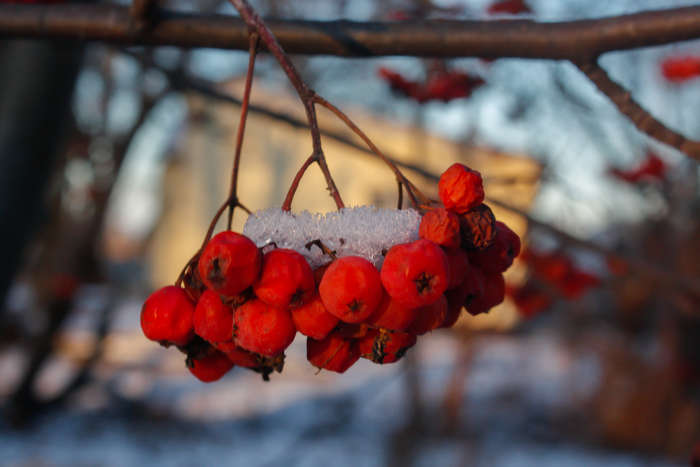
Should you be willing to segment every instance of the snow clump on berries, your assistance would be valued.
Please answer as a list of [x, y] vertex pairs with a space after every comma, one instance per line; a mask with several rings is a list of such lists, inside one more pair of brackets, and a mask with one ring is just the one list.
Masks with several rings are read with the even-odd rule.
[[274, 243], [279, 248], [286, 248], [295, 250], [304, 256], [313, 269], [330, 261], [329, 257], [322, 252], [319, 246], [314, 245], [307, 249], [306, 245], [310, 242], [318, 239], [338, 257], [351, 256], [360, 256], [368, 260], [380, 269], [384, 258], [382, 253], [395, 244], [408, 243], [417, 240], [421, 216], [416, 210], [410, 209], [395, 210], [378, 208], [371, 206], [360, 206], [322, 214], [305, 211], [295, 214], [275, 208], [258, 211], [249, 217], [244, 227], [243, 234], [252, 240], [259, 247]]

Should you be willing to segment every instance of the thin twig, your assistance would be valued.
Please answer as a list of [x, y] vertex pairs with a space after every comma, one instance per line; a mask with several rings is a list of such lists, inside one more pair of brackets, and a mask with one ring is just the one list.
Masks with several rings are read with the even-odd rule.
[[200, 247], [194, 255], [188, 260], [178, 276], [175, 285], [180, 287], [185, 274], [188, 268], [198, 260], [204, 248], [212, 236], [217, 223], [221, 216], [231, 204], [231, 200], [227, 199], [219, 208], [210, 222], [204, 239]]
[[241, 105], [241, 113], [237, 132], [236, 143], [233, 167], [231, 176], [229, 196], [228, 197], [229, 203], [227, 225], [228, 230], [231, 230], [232, 223], [235, 207], [239, 205], [237, 195], [238, 177], [242, 146], [244, 136], [253, 77], [259, 39], [258, 33], [252, 33], [250, 37], [249, 62], [247, 71], [243, 97]]
[[403, 207], [403, 186], [402, 182], [397, 180], [398, 191], [397, 208], [398, 209], [402, 209]]
[[421, 204], [430, 204], [430, 200], [418, 190], [413, 183], [408, 180], [393, 162], [393, 161], [386, 157], [364, 132], [342, 111], [319, 95], [314, 95], [314, 101], [332, 112], [342, 121], [367, 144], [371, 151], [386, 163], [395, 175], [398, 182], [404, 185], [414, 207], [418, 209]]
[[[246, 0], [229, 0], [250, 28], [258, 33], [260, 39], [266, 46], [269, 52], [275, 57], [299, 96], [305, 108], [310, 129], [313, 150], [311, 158], [319, 164], [325, 178], [329, 192], [338, 209], [344, 208], [344, 204], [328, 168], [322, 148], [320, 135], [315, 108], [314, 93], [301, 78], [298, 72], [277, 40], [265, 23]], [[282, 210], [291, 210], [291, 200], [285, 200]]]
[[700, 160], [700, 141], [690, 140], [679, 133], [669, 128], [655, 118], [633, 99], [630, 92], [611, 79], [605, 70], [594, 61], [577, 63], [578, 68], [595, 84], [597, 88], [611, 100], [622, 114], [629, 118], [638, 129], [652, 138], [675, 148], [696, 160]]
[[312, 163], [316, 162], [316, 159], [313, 154], [308, 157], [298, 171], [293, 180], [288, 191], [283, 204], [282, 209], [289, 211], [295, 194], [302, 177], [308, 168]]

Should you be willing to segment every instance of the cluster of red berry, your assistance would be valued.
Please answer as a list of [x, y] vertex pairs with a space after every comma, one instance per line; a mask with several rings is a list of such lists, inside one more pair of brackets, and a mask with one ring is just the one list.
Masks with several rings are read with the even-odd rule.
[[531, 317], [545, 310], [553, 303], [555, 296], [559, 295], [566, 300], [574, 300], [580, 298], [585, 292], [601, 283], [600, 278], [576, 266], [570, 258], [561, 252], [540, 252], [530, 249], [526, 249], [521, 256], [521, 260], [527, 265], [533, 280], [529, 280], [519, 286], [507, 288], [507, 294], [512, 298], [520, 313], [525, 317]]
[[516, 15], [526, 13], [531, 13], [532, 11], [528, 5], [522, 0], [502, 0], [493, 3], [488, 7], [487, 12], [492, 15], [501, 14], [509, 14]]
[[381, 364], [395, 362], [415, 343], [418, 336], [440, 327], [452, 327], [463, 308], [473, 315], [486, 312], [504, 300], [505, 286], [502, 274], [520, 252], [520, 238], [504, 224], [496, 221], [490, 209], [483, 203], [484, 195], [481, 174], [460, 164], [453, 164], [440, 178], [438, 188], [444, 207], [430, 208], [421, 219], [418, 240], [393, 246], [387, 250], [380, 271], [366, 258], [358, 256], [335, 257], [329, 252], [329, 262], [313, 270], [303, 255], [294, 250], [275, 247], [267, 252], [243, 235], [228, 230], [217, 234], [203, 248], [195, 267], [188, 269], [184, 279], [184, 287], [169, 286], [156, 291], [146, 300], [141, 313], [141, 326], [146, 337], [167, 346], [174, 345], [187, 354], [187, 366], [196, 377], [205, 382], [217, 380], [236, 364], [262, 373], [265, 378], [273, 371], [281, 371], [286, 350], [298, 331], [307, 337], [307, 358], [316, 367], [342, 373], [362, 357]]
[[694, 56], [673, 56], [664, 59], [661, 63], [661, 68], [662, 74], [666, 80], [672, 83], [681, 83], [700, 76], [700, 57]]
[[623, 170], [618, 168], [610, 168], [609, 173], [617, 179], [630, 183], [637, 183], [645, 181], [661, 180], [665, 177], [667, 169], [666, 163], [653, 152], [649, 152], [644, 160], [635, 168], [627, 170]]
[[484, 80], [474, 75], [458, 70], [432, 72], [425, 82], [411, 81], [395, 71], [382, 66], [378, 71], [379, 76], [386, 81], [393, 90], [420, 103], [436, 100], [448, 102], [454, 99], [469, 97], [474, 89], [484, 84]]

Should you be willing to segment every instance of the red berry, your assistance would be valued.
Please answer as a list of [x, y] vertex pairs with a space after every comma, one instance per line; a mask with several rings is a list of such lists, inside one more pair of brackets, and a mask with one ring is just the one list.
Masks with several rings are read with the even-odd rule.
[[257, 278], [260, 271], [261, 261], [261, 253], [252, 241], [243, 235], [229, 231], [224, 231], [214, 236], [206, 245], [199, 259], [198, 266], [199, 275], [207, 287], [225, 296], [235, 296], [253, 284]]
[[453, 249], [451, 250], [446, 250], [446, 255], [448, 260], [449, 272], [449, 280], [447, 289], [449, 290], [457, 288], [462, 284], [470, 266], [470, 265], [467, 253], [463, 250], [459, 249]]
[[700, 76], [700, 58], [692, 56], [677, 56], [675, 57], [669, 57], [663, 60], [661, 64], [662, 74], [669, 82], [680, 83], [691, 79]]
[[262, 271], [259, 279], [253, 286], [255, 294], [258, 298], [269, 305], [279, 308], [295, 307], [301, 305], [311, 299], [314, 293], [315, 285], [313, 272], [304, 257], [296, 251], [288, 249], [275, 249], [265, 254], [262, 263]]
[[292, 320], [290, 312], [286, 309], [277, 308], [266, 304], [257, 298], [248, 301], [236, 309], [234, 316], [235, 321], [234, 336], [234, 342], [246, 350], [266, 356], [273, 357], [283, 352], [291, 343], [295, 337], [296, 329]]
[[429, 211], [422, 217], [419, 229], [419, 236], [446, 248], [459, 248], [461, 241], [459, 219], [454, 213], [450, 212], [443, 208], [440, 208]]
[[527, 4], [522, 0], [500, 0], [490, 5], [487, 10], [488, 14], [509, 14], [516, 15], [522, 13], [527, 13], [531, 12], [531, 11]]
[[470, 314], [475, 315], [489, 311], [490, 309], [503, 302], [505, 294], [505, 283], [502, 273], [485, 273], [483, 276], [483, 293], [474, 297], [467, 308], [467, 310]]
[[459, 213], [464, 213], [472, 209], [482, 203], [484, 199], [484, 192], [481, 174], [459, 163], [455, 163], [446, 170], [441, 176], [438, 183], [438, 188], [439, 196], [443, 203], [446, 209]]
[[507, 291], [510, 297], [511, 297], [521, 315], [526, 318], [530, 318], [547, 309], [552, 304], [552, 299], [543, 291], [530, 282], [526, 282], [523, 286], [513, 288]]
[[368, 359], [376, 363], [383, 364], [396, 362], [403, 356], [408, 349], [415, 345], [417, 339], [415, 335], [402, 332], [392, 332], [373, 330], [369, 334], [357, 342], [361, 357]]
[[383, 297], [382, 301], [377, 309], [367, 320], [367, 324], [380, 328], [398, 331], [406, 329], [414, 320], [416, 316], [416, 309], [404, 307], [393, 300], [386, 292]]
[[234, 366], [233, 362], [227, 358], [224, 354], [218, 351], [212, 349], [202, 357], [188, 359], [187, 364], [189, 371], [202, 382], [212, 382], [218, 380]]
[[145, 336], [149, 339], [165, 344], [184, 345], [193, 337], [193, 322], [194, 306], [190, 301], [183, 289], [175, 286], [166, 286], [156, 291], [149, 296], [143, 305], [140, 318], [141, 326]]
[[506, 224], [496, 221], [496, 233], [493, 244], [484, 250], [471, 251], [469, 257], [469, 261], [484, 272], [497, 273], [503, 272], [511, 266], [515, 257], [519, 255], [521, 247], [520, 239]]
[[318, 293], [310, 301], [299, 307], [291, 310], [292, 318], [296, 328], [300, 332], [304, 335], [319, 340], [324, 339], [338, 323], [338, 318], [327, 311]]
[[233, 311], [223, 303], [220, 297], [217, 293], [207, 289], [202, 295], [196, 306], [193, 318], [194, 330], [197, 335], [210, 342], [223, 342], [232, 339], [233, 323]]
[[467, 288], [461, 286], [454, 289], [446, 291], [445, 295], [447, 302], [447, 309], [445, 319], [439, 327], [444, 328], [451, 328], [458, 320], [465, 302], [467, 298], [468, 292]]
[[192, 302], [197, 303], [202, 294], [207, 288], [201, 280], [197, 267], [188, 267], [183, 277], [183, 286], [186, 293]]
[[357, 323], [365, 320], [374, 312], [381, 301], [383, 293], [379, 273], [371, 263], [362, 257], [354, 256], [347, 256], [335, 260], [328, 268], [323, 276], [319, 288], [319, 293], [327, 311], [346, 323]]
[[256, 355], [241, 348], [232, 341], [225, 342], [220, 342], [213, 344], [215, 348], [224, 353], [231, 362], [238, 366], [249, 368], [256, 368], [260, 366], [258, 359]]
[[448, 263], [446, 255], [441, 248], [429, 240], [420, 239], [414, 242], [396, 245], [389, 250], [385, 258], [381, 272], [381, 281], [386, 291], [394, 301], [407, 308], [414, 308], [435, 302], [447, 288], [448, 282]]
[[422, 335], [439, 327], [444, 323], [447, 316], [447, 300], [444, 295], [440, 295], [439, 299], [432, 304], [421, 307], [416, 310], [417, 317], [407, 329], [406, 332], [411, 334]]
[[355, 341], [342, 338], [336, 333], [332, 333], [322, 340], [307, 339], [307, 358], [310, 363], [320, 369], [324, 369], [340, 373], [343, 373], [357, 361], [360, 357], [358, 348]]
[[464, 290], [465, 298], [463, 304], [464, 308], [472, 315], [478, 314], [484, 311], [475, 307], [473, 302], [475, 302], [477, 298], [483, 296], [485, 284], [484, 283], [484, 275], [479, 269], [471, 267], [465, 277], [463, 284], [459, 287]]

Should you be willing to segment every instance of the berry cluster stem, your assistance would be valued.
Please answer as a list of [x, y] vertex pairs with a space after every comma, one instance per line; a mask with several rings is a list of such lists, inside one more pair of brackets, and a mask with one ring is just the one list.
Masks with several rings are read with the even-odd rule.
[[240, 206], [237, 195], [237, 186], [243, 139], [247, 119], [250, 96], [259, 41], [259, 35], [254, 32], [250, 34], [249, 58], [244, 91], [241, 107], [241, 113], [237, 133], [233, 167], [231, 177], [230, 188], [228, 200], [228, 210], [227, 229], [231, 230], [232, 223], [235, 207]]
[[251, 30], [259, 35], [260, 39], [265, 45], [270, 53], [275, 57], [299, 96], [304, 106], [310, 130], [312, 142], [312, 154], [304, 164], [295, 178], [283, 205], [282, 209], [287, 211], [291, 210], [291, 202], [299, 182], [305, 171], [311, 163], [317, 162], [323, 173], [331, 196], [334, 200], [338, 209], [344, 208], [344, 204], [328, 168], [321, 144], [320, 130], [318, 125], [315, 107], [314, 92], [301, 78], [298, 72], [276, 38], [262, 19], [246, 0], [229, 0]]
[[405, 187], [408, 194], [414, 207], [419, 209], [421, 205], [427, 205], [431, 204], [431, 200], [427, 197], [409, 180], [405, 176], [392, 160], [387, 157], [372, 141], [347, 115], [334, 105], [315, 93], [313, 97], [315, 102], [329, 110], [334, 114], [356, 134], [360, 137], [376, 156], [377, 156], [390, 168], [396, 177], [397, 182]]

